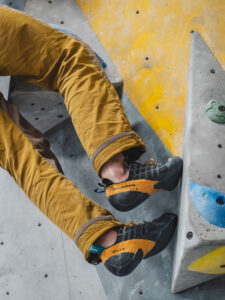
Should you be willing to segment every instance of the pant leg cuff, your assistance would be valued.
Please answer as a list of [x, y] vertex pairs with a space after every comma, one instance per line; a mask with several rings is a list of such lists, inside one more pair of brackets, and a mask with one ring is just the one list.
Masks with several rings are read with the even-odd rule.
[[129, 150], [135, 150], [131, 152], [134, 159], [134, 160], [138, 159], [145, 151], [145, 146], [141, 138], [133, 131], [125, 133], [123, 133], [116, 135], [118, 136], [112, 137], [108, 140], [96, 150], [91, 159], [93, 166], [96, 171], [98, 175], [100, 175], [101, 167], [110, 159], [117, 154], [125, 151], [129, 154]]
[[77, 233], [75, 237], [75, 242], [83, 254], [85, 259], [88, 260], [90, 254], [89, 250], [92, 244], [102, 235], [109, 230], [115, 227], [117, 227], [122, 225], [124, 224], [114, 219], [113, 216], [109, 215], [110, 216], [103, 216], [92, 219], [83, 226], [80, 229]]

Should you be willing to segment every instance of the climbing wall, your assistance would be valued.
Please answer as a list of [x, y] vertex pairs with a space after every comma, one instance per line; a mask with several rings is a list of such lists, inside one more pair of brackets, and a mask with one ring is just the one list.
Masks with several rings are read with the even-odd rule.
[[189, 82], [186, 119], [184, 142], [184, 166], [180, 205], [177, 243], [174, 264], [172, 287], [172, 292], [178, 292], [191, 287], [220, 275], [225, 274], [225, 187], [224, 183], [225, 175], [225, 171], [224, 167], [225, 161], [225, 73], [206, 44], [198, 33], [193, 32], [191, 40], [191, 52]]
[[[79, 1], [104, 46], [125, 79], [125, 88], [133, 102], [122, 92], [121, 100], [133, 128], [144, 139], [147, 150], [143, 157], [143, 161], [153, 156], [158, 162], [166, 161], [170, 154], [167, 149], [173, 150], [174, 141], [177, 137], [176, 150], [181, 146], [178, 130], [182, 131], [184, 112], [183, 103], [185, 96], [188, 62], [190, 30], [192, 26], [197, 25], [202, 22], [216, 26], [222, 22], [222, 4], [215, 0], [215, 7], [203, 10], [203, 1], [194, 4], [186, 4], [182, 1], [127, 1], [83, 1]], [[225, 276], [177, 295], [170, 294], [174, 239], [164, 251], [140, 264], [136, 270], [128, 276], [121, 278], [113, 276], [100, 264], [96, 268], [87, 264], [73, 242], [61, 232], [33, 206], [7, 173], [0, 169], [0, 206], [1, 210], [0, 227], [0, 252], [1, 256], [0, 299], [37, 300], [98, 299], [121, 300], [162, 300], [184, 299], [199, 300], [224, 299]], [[136, 209], [125, 214], [114, 210], [105, 199], [105, 194], [98, 195], [94, 193], [98, 179], [74, 131], [71, 121], [68, 119], [46, 133], [52, 148], [59, 159], [67, 177], [75, 183], [83, 193], [108, 209], [122, 222], [152, 220], [167, 211], [176, 212], [179, 189], [169, 192], [157, 193]], [[48, 22], [48, 15], [50, 22], [70, 30], [64, 13], [73, 16], [72, 11], [76, 7], [72, 21], [76, 22], [78, 6], [75, 1], [48, 0], [44, 1], [29, 1], [30, 13]], [[159, 101], [162, 95], [167, 105], [177, 109], [174, 118], [179, 122], [170, 127], [170, 110], [163, 110], [164, 103]], [[24, 0], [0, 0], [0, 2], [22, 10], [24, 10]], [[42, 106], [42, 97], [35, 97], [35, 104], [43, 116], [49, 114], [48, 107]], [[137, 111], [132, 102], [139, 108], [138, 102], [143, 103], [146, 93], [146, 103], [141, 110], [142, 115]], [[157, 136], [149, 125], [155, 123], [158, 117], [164, 123], [156, 123], [162, 128], [154, 126]], [[167, 88], [171, 86], [177, 88], [166, 96], [165, 83]], [[161, 66], [161, 62], [171, 64], [170, 71]], [[8, 80], [2, 88], [0, 79], [0, 86], [8, 95]], [[102, 26], [100, 32], [96, 26], [95, 22]], [[157, 26], [163, 30], [157, 36]], [[216, 42], [222, 50], [223, 41], [221, 38], [221, 45]], [[170, 54], [167, 61], [166, 50]], [[197, 19], [202, 13], [205, 17]], [[103, 36], [110, 46], [106, 45]], [[221, 33], [225, 29], [221, 25]], [[169, 31], [168, 40], [165, 36]], [[174, 70], [180, 71], [175, 75]], [[183, 19], [187, 14], [189, 18]], [[207, 1], [207, 6], [212, 2]], [[209, 47], [214, 47], [212, 42]], [[215, 31], [209, 32], [214, 35]], [[121, 72], [121, 61], [123, 68]]]
[[98, 0], [76, 0], [101, 42], [113, 61], [124, 81], [124, 89], [126, 93], [171, 153], [181, 155], [184, 129], [185, 112], [190, 44], [190, 30], [199, 31], [221, 65], [225, 68], [225, 20], [224, 16], [225, 10], [225, 2], [220, 0], [197, 0], [193, 1], [181, 0], [144, 0], [140, 1], [132, 0], [116, 0], [112, 1]]

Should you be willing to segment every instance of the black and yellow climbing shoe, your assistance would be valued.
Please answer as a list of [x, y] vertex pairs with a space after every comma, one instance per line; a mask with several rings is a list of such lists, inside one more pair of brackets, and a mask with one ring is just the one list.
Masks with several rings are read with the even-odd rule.
[[128, 165], [129, 171], [129, 176], [127, 180], [123, 182], [119, 183], [114, 183], [107, 179], [102, 179], [100, 185], [104, 187], [106, 192], [106, 196], [112, 206], [118, 210], [123, 211], [128, 211], [138, 206], [139, 205], [153, 194], [160, 191], [165, 190], [170, 191], [174, 189], [178, 183], [182, 173], [182, 159], [179, 157], [173, 157], [172, 159], [164, 164], [157, 164], [152, 160], [146, 163], [139, 163], [135, 162]]
[[124, 276], [129, 274], [137, 267], [141, 260], [157, 254], [167, 246], [171, 239], [175, 230], [177, 221], [177, 216], [171, 213], [165, 213], [160, 218], [156, 219], [152, 222], [146, 222], [139, 224], [127, 223], [129, 224], [113, 229], [117, 231], [117, 240], [114, 245], [108, 248], [104, 249], [100, 255], [100, 258], [102, 262], [109, 271], [115, 275], [120, 276]]

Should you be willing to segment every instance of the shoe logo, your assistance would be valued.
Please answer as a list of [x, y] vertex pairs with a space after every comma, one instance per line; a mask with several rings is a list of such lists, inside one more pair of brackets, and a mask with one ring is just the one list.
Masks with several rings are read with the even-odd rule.
[[150, 195], [162, 189], [158, 189], [154, 188], [155, 184], [159, 183], [157, 182], [159, 181], [154, 181], [143, 179], [139, 179], [137, 180], [132, 180], [128, 182], [114, 184], [107, 187], [106, 190], [106, 194], [107, 198], [116, 194], [128, 192], [137, 192], [146, 193]]
[[113, 190], [116, 190], [128, 188], [136, 187], [136, 185], [134, 184], [129, 184], [131, 185], [127, 185], [116, 187], [114, 187]]
[[122, 248], [118, 249], [112, 250], [112, 253], [117, 253], [125, 250], [125, 248]]

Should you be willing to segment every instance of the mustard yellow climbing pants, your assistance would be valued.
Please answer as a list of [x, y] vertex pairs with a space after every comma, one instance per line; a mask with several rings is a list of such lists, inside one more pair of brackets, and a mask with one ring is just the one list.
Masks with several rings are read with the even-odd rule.
[[[29, 82], [33, 83], [50, 90], [59, 91], [63, 97], [74, 126], [84, 148], [88, 155], [95, 170], [99, 174], [102, 165], [117, 153], [124, 152], [136, 159], [144, 152], [145, 148], [141, 139], [131, 128], [117, 94], [105, 75], [92, 50], [85, 44], [40, 22], [18, 11], [0, 5], [0, 76], [9, 75], [16, 75]], [[20, 116], [15, 106], [6, 102], [1, 95], [0, 106], [0, 166], [7, 170], [36, 206], [53, 222], [70, 237], [75, 241], [87, 260], [88, 258], [90, 245], [106, 231], [121, 224], [105, 209], [83, 195], [64, 175], [56, 159], [49, 149], [49, 144], [38, 131]]]

